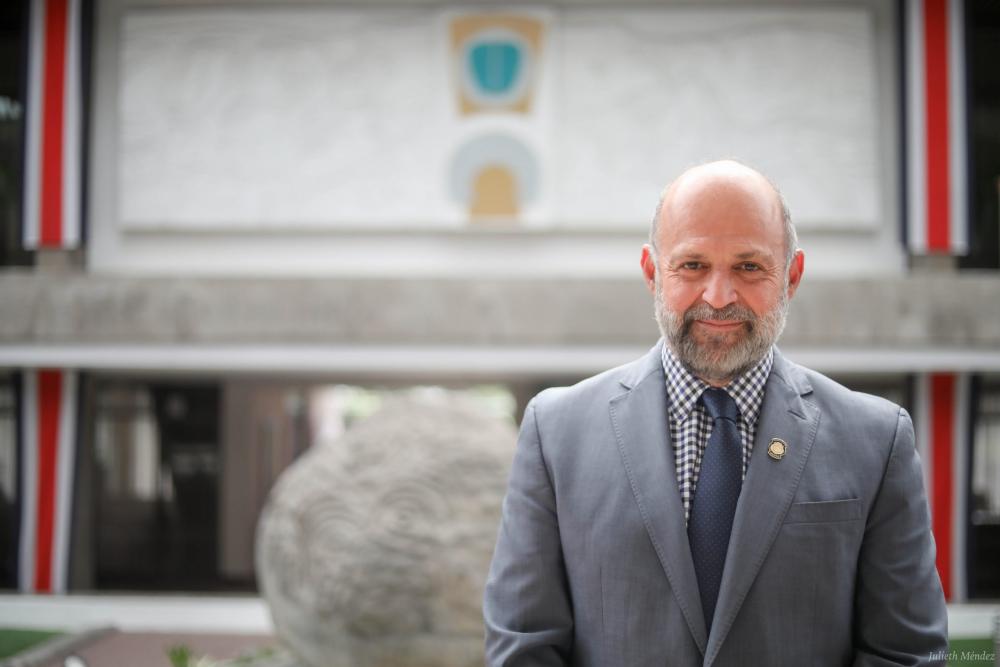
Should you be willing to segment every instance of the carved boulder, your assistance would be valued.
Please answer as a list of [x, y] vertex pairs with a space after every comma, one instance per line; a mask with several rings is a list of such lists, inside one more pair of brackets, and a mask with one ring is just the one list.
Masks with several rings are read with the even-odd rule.
[[279, 635], [299, 658], [310, 667], [470, 667], [483, 665], [482, 593], [497, 532], [501, 504], [517, 434], [511, 421], [488, 414], [464, 395], [448, 392], [432, 397], [409, 394], [392, 395], [379, 411], [331, 442], [316, 444], [282, 474], [272, 491], [258, 526], [256, 550], [258, 580]]

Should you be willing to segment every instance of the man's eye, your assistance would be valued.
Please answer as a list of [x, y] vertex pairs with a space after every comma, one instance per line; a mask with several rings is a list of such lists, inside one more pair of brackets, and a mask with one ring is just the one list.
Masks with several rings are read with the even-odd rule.
[[758, 264], [751, 262], [745, 262], [738, 265], [738, 268], [743, 271], [756, 271], [760, 270], [760, 266]]
[[693, 261], [685, 262], [680, 267], [687, 270], [697, 270], [703, 265], [699, 262]]

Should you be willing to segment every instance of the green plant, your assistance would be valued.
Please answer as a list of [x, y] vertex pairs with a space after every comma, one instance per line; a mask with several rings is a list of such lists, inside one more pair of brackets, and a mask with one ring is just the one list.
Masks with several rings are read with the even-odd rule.
[[171, 663], [172, 667], [191, 667], [191, 659], [192, 653], [189, 647], [182, 645], [177, 645], [168, 649], [168, 657]]
[[275, 657], [277, 653], [273, 647], [264, 647], [232, 659], [224, 660], [215, 660], [209, 657], [205, 656], [195, 658], [190, 648], [183, 645], [172, 646], [168, 651], [168, 657], [173, 667], [237, 667], [257, 665], [260, 661]]

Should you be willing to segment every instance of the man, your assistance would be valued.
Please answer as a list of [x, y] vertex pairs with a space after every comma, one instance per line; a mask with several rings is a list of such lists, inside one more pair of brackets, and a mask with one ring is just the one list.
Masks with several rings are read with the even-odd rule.
[[640, 260], [663, 338], [644, 358], [569, 387], [543, 391], [526, 407], [484, 602], [487, 662], [492, 666], [565, 665], [621, 667], [648, 665], [938, 665], [947, 650], [946, 609], [935, 565], [926, 498], [910, 418], [901, 408], [878, 398], [853, 392], [784, 358], [773, 346], [783, 327], [787, 305], [802, 279], [804, 260], [781, 196], [761, 174], [737, 162], [721, 161], [689, 169], [664, 191]]

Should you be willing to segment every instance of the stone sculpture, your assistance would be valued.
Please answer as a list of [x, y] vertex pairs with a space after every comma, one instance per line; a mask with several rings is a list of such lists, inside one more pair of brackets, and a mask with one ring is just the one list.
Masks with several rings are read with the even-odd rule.
[[295, 654], [310, 667], [470, 667], [483, 664], [481, 598], [498, 526], [500, 508], [517, 434], [511, 421], [488, 415], [465, 395], [447, 391], [435, 397], [404, 394], [390, 396], [379, 411], [332, 442], [317, 444], [284, 472], [273, 489], [258, 526], [256, 550], [258, 580], [278, 632]]

